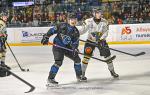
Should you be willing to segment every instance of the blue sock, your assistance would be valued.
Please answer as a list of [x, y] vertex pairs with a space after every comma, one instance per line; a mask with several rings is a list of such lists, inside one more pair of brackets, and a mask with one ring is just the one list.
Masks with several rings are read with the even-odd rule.
[[49, 77], [47, 78], [54, 79], [59, 69], [60, 68], [54, 65], [51, 67], [51, 69], [49, 75]]
[[81, 64], [79, 63], [75, 63], [74, 66], [74, 70], [75, 68], [76, 75], [80, 76], [82, 73]]

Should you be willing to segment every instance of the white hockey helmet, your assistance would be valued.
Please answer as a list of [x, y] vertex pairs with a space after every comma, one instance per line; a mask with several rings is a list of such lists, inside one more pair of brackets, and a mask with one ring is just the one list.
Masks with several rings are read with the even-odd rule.
[[99, 8], [95, 7], [94, 9], [93, 7], [93, 13], [92, 11], [94, 18], [96, 15], [96, 13], [102, 14], [102, 10]]
[[8, 13], [6, 12], [1, 12], [0, 15], [0, 17], [7, 16], [8, 16]]
[[7, 12], [3, 12], [1, 13], [0, 14], [0, 19], [5, 20], [3, 21], [7, 21], [8, 17], [8, 13]]

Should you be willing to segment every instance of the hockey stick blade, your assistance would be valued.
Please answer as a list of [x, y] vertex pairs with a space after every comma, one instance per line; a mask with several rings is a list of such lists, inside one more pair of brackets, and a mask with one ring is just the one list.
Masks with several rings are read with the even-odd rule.
[[114, 60], [116, 57], [116, 55], [115, 55], [110, 58], [104, 61], [108, 62]]
[[30, 90], [25, 92], [26, 93], [28, 93], [34, 91], [35, 87], [28, 82], [21, 78], [15, 74], [13, 72], [9, 71], [11, 74], [12, 75], [21, 81], [26, 84], [30, 87]]
[[134, 55], [134, 56], [138, 56], [146, 54], [145, 52], [141, 52], [139, 53]]
[[33, 86], [32, 86], [29, 91], [28, 91], [24, 93], [29, 93], [33, 91], [34, 91], [35, 87]]
[[35, 90], [35, 87], [33, 85], [21, 78], [17, 75], [9, 70], [5, 68], [5, 70], [11, 73], [11, 75], [18, 79], [30, 87], [30, 90], [24, 93], [28, 93], [31, 92]]
[[25, 72], [29, 72], [29, 69], [23, 69], [22, 67], [21, 71]]
[[133, 54], [122, 51], [111, 48], [108, 49], [119, 52], [125, 54], [136, 57], [139, 56], [146, 54], [144, 53], [146, 52], [142, 52], [135, 54]]
[[21, 71], [25, 72], [25, 69], [21, 69]]

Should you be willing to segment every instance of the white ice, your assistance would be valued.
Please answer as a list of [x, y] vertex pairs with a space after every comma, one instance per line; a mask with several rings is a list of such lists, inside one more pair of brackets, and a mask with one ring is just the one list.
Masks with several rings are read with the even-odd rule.
[[[18, 60], [23, 68], [27, 69], [28, 67], [30, 70], [30, 72], [22, 72], [19, 68], [10, 51], [8, 50], [7, 54], [6, 63], [7, 64], [12, 67], [12, 71], [16, 74], [36, 87], [36, 88], [33, 92], [26, 94], [24, 92], [29, 90], [28, 86], [17, 79], [15, 77], [11, 76], [3, 78], [0, 78], [0, 95], [150, 95], [150, 45], [110, 45], [111, 48], [113, 48], [127, 52], [132, 53], [136, 53], [144, 51], [146, 52], [146, 54], [138, 57], [134, 57], [112, 51], [112, 55], [116, 55], [117, 57], [114, 61], [115, 70], [120, 76], [119, 80], [115, 80], [111, 77], [106, 64], [102, 62], [92, 59], [89, 64], [86, 74], [88, 81], [85, 83], [81, 83], [77, 84], [76, 82], [75, 73], [73, 67], [73, 63], [70, 59], [66, 58], [64, 60], [63, 64], [58, 73], [56, 77], [56, 80], [62, 85], [59, 87], [50, 88], [46, 89], [46, 82], [48, 75], [49, 70], [51, 66], [54, 62], [51, 46], [45, 46], [15, 47], [11, 47]], [[94, 51], [94, 56], [101, 58], [99, 55], [97, 48], [95, 52]], [[83, 46], [80, 46], [81, 50], [82, 52], [83, 50]]]

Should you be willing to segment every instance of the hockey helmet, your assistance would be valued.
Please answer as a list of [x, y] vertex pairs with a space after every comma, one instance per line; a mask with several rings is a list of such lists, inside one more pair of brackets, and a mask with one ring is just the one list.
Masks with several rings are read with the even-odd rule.
[[69, 19], [76, 19], [77, 17], [75, 13], [70, 13], [68, 16]]
[[101, 9], [96, 7], [97, 8], [93, 8], [93, 15], [94, 17], [96, 13], [98, 13], [102, 14], [102, 10]]
[[1, 13], [0, 14], [0, 19], [4, 20], [2, 21], [7, 21], [8, 17], [8, 13], [7, 12], [3, 12]]
[[8, 13], [6, 12], [2, 12], [1, 14], [0, 12], [0, 17], [7, 16], [8, 16]]
[[77, 17], [75, 13], [70, 13], [68, 16], [68, 20], [70, 25], [73, 26], [75, 26], [77, 22]]

